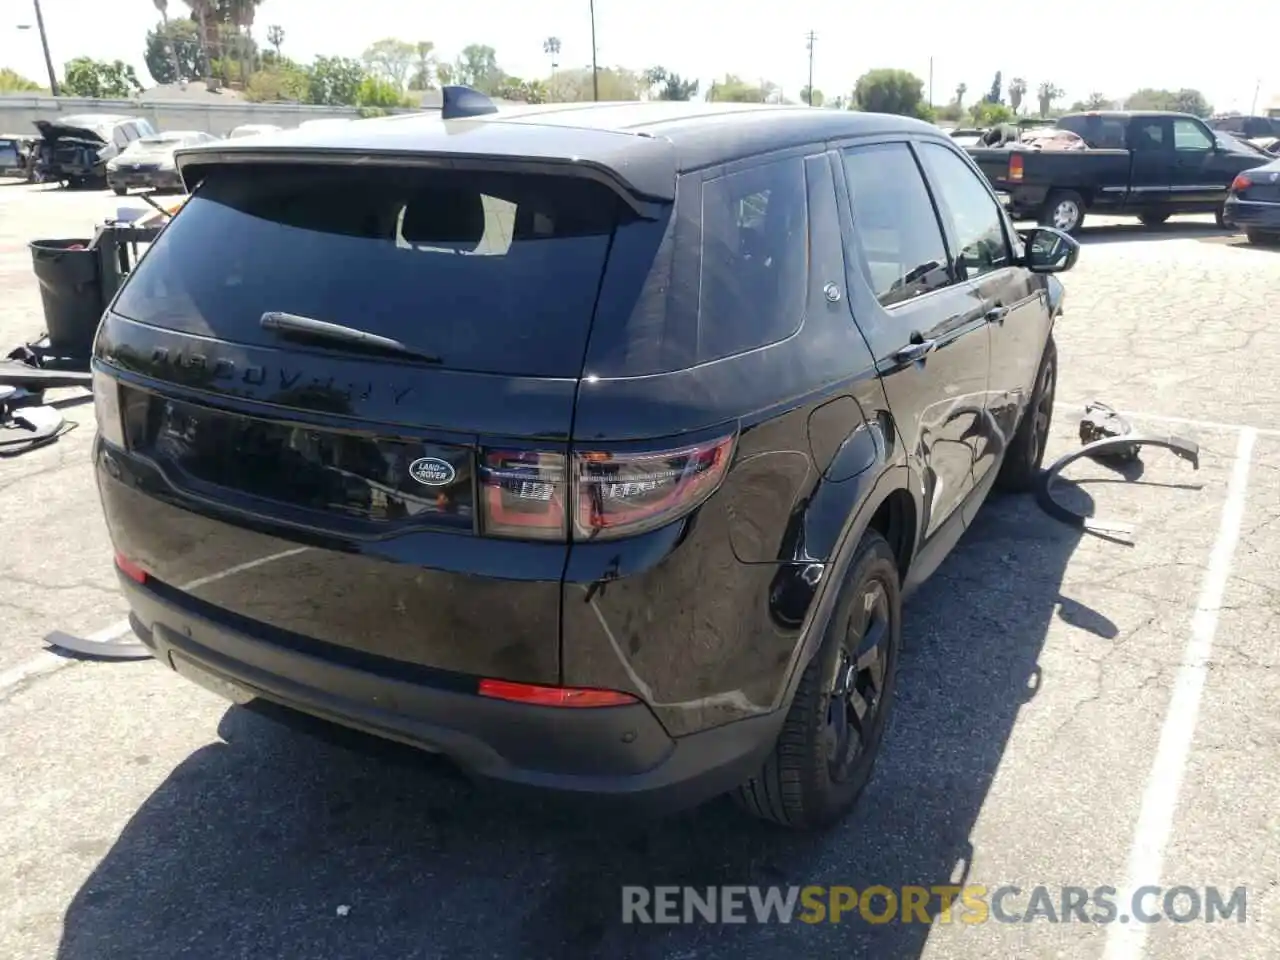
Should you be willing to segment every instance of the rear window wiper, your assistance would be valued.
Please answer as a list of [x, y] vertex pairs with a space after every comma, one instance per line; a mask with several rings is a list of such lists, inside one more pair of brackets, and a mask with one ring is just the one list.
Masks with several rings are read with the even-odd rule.
[[393, 339], [343, 325], [287, 313], [269, 311], [261, 315], [260, 326], [265, 329], [272, 330], [283, 336], [334, 342], [371, 349], [408, 357], [431, 363], [443, 362], [441, 357], [422, 351]]

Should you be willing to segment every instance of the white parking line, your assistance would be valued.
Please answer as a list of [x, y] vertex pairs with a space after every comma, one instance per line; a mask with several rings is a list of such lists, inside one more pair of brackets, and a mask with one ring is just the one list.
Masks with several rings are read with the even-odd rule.
[[[1160, 885], [1164, 851], [1173, 823], [1181, 785], [1195, 729], [1218, 620], [1245, 511], [1245, 498], [1252, 454], [1258, 431], [1244, 426], [1239, 435], [1234, 464], [1228, 484], [1219, 527], [1202, 584], [1188, 639], [1177, 673], [1142, 802], [1128, 864], [1125, 892], [1120, 904], [1132, 904], [1132, 896], [1140, 887]], [[1143, 955], [1148, 927], [1147, 923], [1112, 923], [1107, 932], [1105, 960], [1139, 960]]]
[[[76, 658], [62, 656], [46, 649], [24, 662], [0, 673], [0, 701], [16, 687], [33, 679], [52, 673], [81, 661]], [[299, 547], [245, 562], [207, 576], [192, 581], [178, 588], [184, 591], [196, 589], [274, 561], [297, 555], [311, 548]], [[100, 643], [113, 641], [125, 635], [132, 628], [126, 618], [92, 634], [87, 639]]]
[[[1226, 432], [1250, 430], [1259, 436], [1272, 437], [1280, 437], [1280, 428], [1268, 428], [1217, 421], [1167, 416], [1137, 411], [1116, 411], [1122, 416], [1133, 420], [1172, 424]], [[1083, 414], [1085, 403], [1076, 404], [1054, 403], [1054, 413], [1064, 413]]]

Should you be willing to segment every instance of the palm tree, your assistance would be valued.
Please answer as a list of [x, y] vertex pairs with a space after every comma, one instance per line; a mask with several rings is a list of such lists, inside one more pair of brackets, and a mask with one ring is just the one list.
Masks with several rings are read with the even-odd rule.
[[256, 8], [263, 0], [224, 0], [224, 6], [228, 20], [237, 32], [237, 44], [240, 48], [238, 58], [242, 85], [247, 86], [248, 78], [255, 69], [252, 34], [252, 28], [256, 14]]
[[285, 30], [279, 25], [272, 25], [268, 27], [267, 37], [268, 42], [274, 49], [278, 60], [281, 55], [281, 48], [285, 38]]
[[559, 38], [552, 36], [543, 41], [543, 50], [551, 59], [551, 67], [553, 76], [558, 65], [557, 59], [561, 49], [561, 42]]
[[200, 58], [207, 86], [213, 81], [212, 60], [210, 53], [209, 21], [213, 10], [213, 0], [184, 0], [199, 26], [199, 40]]
[[169, 29], [169, 22], [167, 14], [168, 6], [168, 0], [153, 0], [154, 5], [161, 17], [166, 46], [168, 50], [174, 73], [174, 81], [183, 84], [186, 78], [182, 76], [176, 51], [172, 36]]
[[955, 101], [957, 108], [963, 108], [963, 99], [967, 92], [967, 84], [962, 82], [957, 85], [955, 92], [956, 99]]
[[1019, 77], [1015, 77], [1010, 81], [1008, 92], [1012, 109], [1016, 115], [1019, 111], [1023, 99], [1028, 89], [1028, 85], [1026, 80]]

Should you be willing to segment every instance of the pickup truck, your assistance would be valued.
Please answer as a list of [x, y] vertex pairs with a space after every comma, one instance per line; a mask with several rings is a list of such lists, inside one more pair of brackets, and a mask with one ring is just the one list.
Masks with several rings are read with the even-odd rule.
[[1033, 219], [1073, 234], [1083, 225], [1086, 212], [1135, 216], [1145, 225], [1163, 224], [1171, 215], [1213, 212], [1221, 225], [1222, 207], [1236, 174], [1259, 165], [1259, 155], [1232, 138], [1218, 136], [1198, 117], [1181, 113], [1101, 111], [1066, 115], [1057, 121], [1057, 127], [1080, 135], [1090, 149], [1076, 151], [1034, 150], [1015, 142], [1003, 148], [969, 147], [968, 151], [998, 193], [1004, 194], [1009, 212], [1015, 219]]

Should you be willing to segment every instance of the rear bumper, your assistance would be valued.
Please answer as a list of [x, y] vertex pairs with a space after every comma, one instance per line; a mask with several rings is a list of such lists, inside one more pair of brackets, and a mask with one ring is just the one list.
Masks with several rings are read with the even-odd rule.
[[1048, 188], [1040, 185], [1021, 185], [1013, 181], [1002, 180], [993, 182], [993, 186], [1005, 208], [1011, 216], [1020, 219], [1034, 219], [1039, 217], [1048, 195]]
[[1230, 197], [1224, 204], [1223, 217], [1224, 224], [1229, 227], [1238, 227], [1280, 232], [1280, 203], [1245, 201]]
[[300, 650], [232, 627], [189, 607], [170, 588], [143, 586], [121, 575], [121, 585], [130, 604], [135, 632], [163, 664], [191, 676], [193, 666], [224, 695], [257, 699], [370, 734], [446, 755], [470, 775], [519, 788], [532, 788], [598, 800], [610, 799], [639, 812], [664, 813], [692, 806], [731, 789], [757, 771], [773, 745], [785, 715], [781, 711], [677, 738], [670, 737], [648, 707], [560, 708], [517, 704], [479, 696], [463, 682], [437, 686], [396, 676], [394, 662], [356, 665], [330, 655], [328, 644]]
[[125, 171], [113, 170], [108, 172], [107, 177], [108, 185], [112, 188], [141, 188], [164, 189], [178, 189], [182, 187], [182, 180], [176, 171]]

